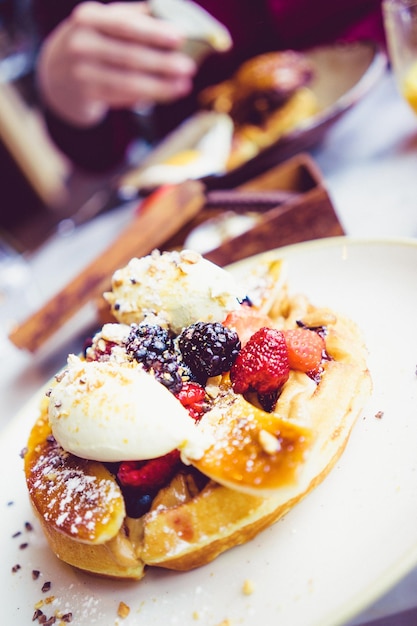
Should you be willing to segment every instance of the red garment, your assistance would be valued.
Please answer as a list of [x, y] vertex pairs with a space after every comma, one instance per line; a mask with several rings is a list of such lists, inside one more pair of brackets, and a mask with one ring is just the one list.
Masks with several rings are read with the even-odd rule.
[[[196, 109], [196, 95], [204, 86], [218, 82], [231, 75], [246, 58], [271, 50], [301, 49], [337, 41], [350, 41], [362, 39], [372, 39], [384, 44], [384, 36], [380, 0], [267, 0], [196, 0], [208, 11], [227, 26], [234, 42], [233, 49], [220, 57], [216, 56], [206, 60], [196, 77], [194, 90], [191, 95], [173, 104], [156, 107], [154, 123], [157, 137], [162, 137]], [[46, 110], [45, 115], [52, 136], [60, 147], [77, 165], [88, 170], [103, 170], [114, 166], [122, 161], [129, 144], [139, 132], [137, 120], [129, 111], [111, 111], [103, 123], [92, 129], [73, 129]], [[37, 19], [42, 35], [46, 34], [78, 4], [79, 0], [33, 0]]]

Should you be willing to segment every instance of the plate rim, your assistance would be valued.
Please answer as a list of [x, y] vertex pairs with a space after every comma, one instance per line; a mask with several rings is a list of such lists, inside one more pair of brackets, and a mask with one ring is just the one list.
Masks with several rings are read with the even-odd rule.
[[362, 236], [341, 235], [337, 236], [327, 237], [289, 244], [284, 246], [261, 252], [255, 254], [226, 265], [224, 269], [232, 270], [240, 265], [252, 262], [261, 257], [270, 255], [275, 257], [278, 253], [283, 256], [287, 253], [291, 253], [299, 249], [331, 248], [340, 245], [347, 245], [351, 247], [365, 246], [372, 246], [409, 247], [417, 249], [417, 238], [409, 236], [395, 236], [391, 237], [387, 236], [376, 237]]

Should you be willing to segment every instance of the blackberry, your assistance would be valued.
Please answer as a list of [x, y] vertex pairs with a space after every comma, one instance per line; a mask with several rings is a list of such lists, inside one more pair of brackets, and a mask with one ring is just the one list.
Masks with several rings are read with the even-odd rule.
[[272, 412], [275, 408], [278, 398], [280, 394], [281, 390], [275, 390], [268, 393], [258, 393], [257, 396], [259, 402], [264, 411], [268, 412]]
[[183, 382], [183, 369], [176, 353], [173, 341], [168, 331], [157, 325], [132, 324], [130, 332], [126, 342], [126, 351], [130, 355], [139, 363], [143, 365], [145, 370], [152, 372], [156, 379], [170, 390], [174, 395], [181, 390]]
[[197, 322], [184, 329], [178, 339], [178, 347], [181, 352], [183, 360], [199, 383], [204, 385], [209, 377], [219, 375], [229, 370], [233, 364], [241, 348], [241, 344], [237, 333], [218, 322], [213, 323]]

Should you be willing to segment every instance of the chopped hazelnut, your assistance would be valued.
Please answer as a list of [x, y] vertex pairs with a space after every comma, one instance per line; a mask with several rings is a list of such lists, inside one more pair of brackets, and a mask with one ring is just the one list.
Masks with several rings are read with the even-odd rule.
[[130, 611], [130, 607], [127, 605], [122, 601], [119, 604], [117, 613], [119, 617], [124, 618], [125, 618], [129, 615]]

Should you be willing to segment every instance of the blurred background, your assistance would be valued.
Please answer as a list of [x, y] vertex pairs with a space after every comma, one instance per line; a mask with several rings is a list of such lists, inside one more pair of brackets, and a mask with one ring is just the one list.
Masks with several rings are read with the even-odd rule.
[[89, 198], [102, 183], [100, 177], [94, 178], [75, 171], [66, 158], [51, 142], [44, 127], [42, 115], [36, 96], [33, 72], [38, 40], [32, 13], [31, 0], [0, 0], [0, 234], [20, 251], [31, 251], [37, 248], [66, 216], [70, 215]]

